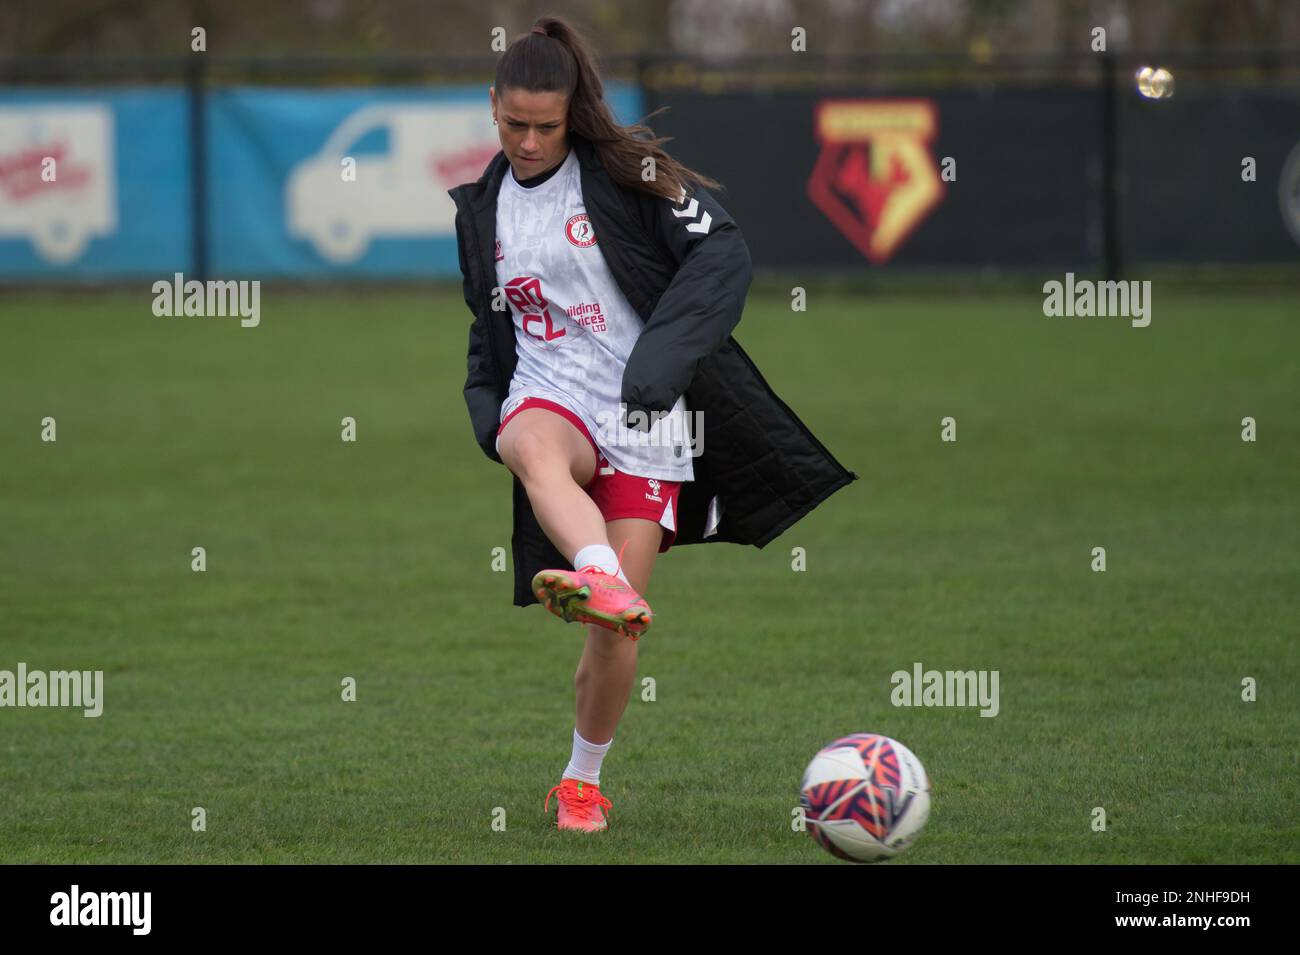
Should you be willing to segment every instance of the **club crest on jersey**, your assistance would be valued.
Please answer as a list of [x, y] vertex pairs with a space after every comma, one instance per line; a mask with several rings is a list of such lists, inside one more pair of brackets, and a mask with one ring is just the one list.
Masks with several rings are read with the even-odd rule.
[[595, 244], [596, 240], [593, 227], [587, 214], [583, 213], [575, 215], [568, 220], [565, 227], [565, 235], [569, 242], [578, 248], [586, 248]]
[[495, 243], [495, 261], [502, 261], [504, 258], [501, 241], [498, 239]]
[[648, 479], [649, 493], [645, 494], [645, 499], [655, 502], [662, 503], [660, 495], [660, 482], [655, 479]]

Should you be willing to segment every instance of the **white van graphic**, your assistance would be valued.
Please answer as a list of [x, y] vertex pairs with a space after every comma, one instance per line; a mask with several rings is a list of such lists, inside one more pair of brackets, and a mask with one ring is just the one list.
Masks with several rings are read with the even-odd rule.
[[[320, 152], [294, 167], [286, 183], [286, 223], [291, 236], [310, 241], [322, 257], [337, 263], [353, 262], [362, 256], [376, 237], [414, 238], [453, 234], [455, 208], [446, 190], [477, 177], [500, 148], [487, 103], [437, 105], [378, 104], [358, 110], [336, 128]], [[388, 152], [382, 155], [352, 155], [359, 140], [377, 130], [387, 132]], [[355, 159], [355, 181], [343, 180], [343, 159]]]
[[[92, 236], [113, 234], [117, 228], [112, 111], [100, 104], [52, 105], [0, 108], [0, 238], [28, 238], [41, 258], [55, 264], [68, 264], [81, 256]], [[52, 176], [42, 173], [52, 168]]]

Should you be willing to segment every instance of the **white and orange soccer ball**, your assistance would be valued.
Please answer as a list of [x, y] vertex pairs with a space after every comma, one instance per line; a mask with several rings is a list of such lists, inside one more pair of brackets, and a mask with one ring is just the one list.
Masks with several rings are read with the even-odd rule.
[[878, 734], [862, 733], [841, 737], [821, 749], [806, 768], [801, 782], [800, 801], [809, 833], [820, 845], [836, 857], [855, 862], [876, 862], [894, 857], [914, 843], [923, 830], [930, 812], [930, 779], [918, 758], [900, 742]]

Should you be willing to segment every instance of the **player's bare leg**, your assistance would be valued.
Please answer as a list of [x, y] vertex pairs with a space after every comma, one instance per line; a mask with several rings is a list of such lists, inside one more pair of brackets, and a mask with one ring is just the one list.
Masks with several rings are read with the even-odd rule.
[[504, 464], [517, 476], [526, 491], [539, 525], [556, 547], [574, 566], [574, 572], [563, 568], [543, 569], [531, 582], [535, 594], [548, 611], [565, 620], [597, 624], [635, 640], [652, 625], [652, 610], [629, 583], [619, 579], [617, 553], [609, 543], [606, 525], [597, 505], [583, 488], [593, 480], [597, 463], [595, 452], [580, 431], [569, 420], [546, 409], [530, 408], [515, 414], [502, 430], [497, 448]]
[[[637, 659], [637, 643], [607, 629], [590, 624], [585, 646], [575, 677], [577, 702], [576, 723], [579, 734], [585, 739], [598, 744], [610, 741], [627, 705], [635, 679]], [[645, 593], [664, 530], [658, 523], [643, 519], [619, 519], [607, 523], [608, 535], [614, 550], [623, 550], [622, 567], [632, 587], [640, 594]]]
[[[599, 768], [613, 741], [614, 732], [627, 705], [635, 680], [637, 658], [636, 641], [591, 623], [575, 677], [576, 701], [576, 724], [573, 754], [560, 783], [549, 792], [544, 810], [548, 809], [551, 795], [558, 795], [557, 828], [591, 833], [606, 830], [612, 803], [599, 789]], [[647, 587], [663, 529], [655, 522], [639, 519], [620, 519], [607, 523], [609, 539], [623, 554], [622, 565], [631, 585], [639, 591]]]
[[580, 549], [588, 545], [608, 542], [605, 522], [596, 504], [583, 489], [594, 477], [597, 461], [590, 443], [570, 421], [546, 409], [528, 408], [514, 415], [501, 432], [498, 449], [503, 463], [519, 478], [527, 493], [538, 523], [554, 545], [571, 563]]

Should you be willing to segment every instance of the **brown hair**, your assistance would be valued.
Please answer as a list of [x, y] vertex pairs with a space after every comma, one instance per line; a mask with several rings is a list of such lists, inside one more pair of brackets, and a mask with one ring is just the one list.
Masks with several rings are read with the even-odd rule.
[[[609, 176], [620, 185], [677, 200], [689, 180], [710, 189], [722, 188], [719, 183], [679, 163], [660, 147], [673, 137], [655, 137], [652, 129], [641, 123], [620, 127], [603, 96], [603, 87], [588, 43], [565, 20], [555, 17], [542, 17], [536, 23], [531, 31], [513, 42], [498, 61], [495, 79], [497, 96], [510, 87], [531, 92], [558, 92], [568, 99], [567, 128], [592, 141]], [[648, 156], [653, 157], [656, 179], [647, 182], [641, 178], [642, 162]], [[667, 106], [644, 118], [649, 120]]]

